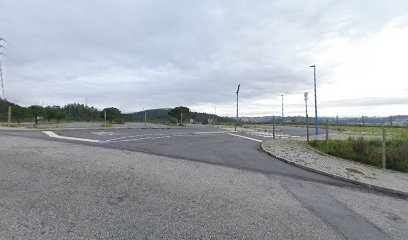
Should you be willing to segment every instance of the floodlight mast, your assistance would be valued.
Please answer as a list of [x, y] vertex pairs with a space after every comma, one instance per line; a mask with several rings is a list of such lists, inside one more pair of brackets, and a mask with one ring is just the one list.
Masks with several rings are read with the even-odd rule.
[[238, 105], [239, 107], [238, 102], [238, 97], [240, 88], [240, 84], [238, 84], [238, 87], [236, 93], [236, 118], [235, 131], [237, 131], [238, 119]]

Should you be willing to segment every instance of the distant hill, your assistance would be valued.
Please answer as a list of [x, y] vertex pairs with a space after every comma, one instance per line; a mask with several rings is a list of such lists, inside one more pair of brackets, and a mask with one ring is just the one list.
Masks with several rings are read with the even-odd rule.
[[[156, 120], [169, 121], [175, 118], [169, 115], [168, 114], [168, 110], [169, 112], [171, 108], [163, 108], [159, 109], [152, 109], [146, 110], [147, 119], [150, 121], [151, 120]], [[188, 118], [193, 119], [197, 122], [207, 122], [209, 118], [210, 119], [214, 118], [213, 114], [194, 112], [192, 112], [191, 116]], [[144, 111], [140, 111], [138, 112], [131, 113], [127, 114], [124, 114], [124, 116], [125, 120], [130, 121], [144, 121], [144, 116], [145, 112]], [[215, 116], [215, 119], [218, 122], [229, 122], [233, 119], [218, 116]]]
[[[408, 115], [396, 115], [398, 116], [382, 117], [370, 117], [364, 116], [364, 124], [377, 125], [385, 125], [404, 126], [408, 126]], [[319, 117], [319, 123], [326, 123], [327, 119], [332, 124], [336, 123], [341, 124], [363, 124], [363, 117], [347, 117], [343, 118], [329, 117]], [[240, 118], [241, 121], [246, 122], [272, 122], [273, 118], [272, 116], [265, 116], [261, 117], [244, 117]], [[292, 123], [301, 122], [306, 122], [306, 118], [302, 116], [289, 116], [284, 118], [284, 122], [294, 122]], [[281, 122], [281, 116], [275, 116], [275, 122]], [[309, 122], [314, 122], [314, 117], [309, 117]]]

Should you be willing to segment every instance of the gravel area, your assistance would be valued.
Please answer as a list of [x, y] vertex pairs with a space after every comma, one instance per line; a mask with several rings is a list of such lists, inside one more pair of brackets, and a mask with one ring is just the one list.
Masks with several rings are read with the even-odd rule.
[[276, 140], [270, 140], [262, 143], [262, 147], [265, 151], [278, 158], [299, 166], [323, 173], [357, 182], [383, 190], [401, 193], [408, 196], [408, 174], [389, 170], [384, 170], [361, 164], [336, 157], [331, 156], [317, 152], [307, 146], [306, 142], [297, 140], [285, 139], [278, 139]]

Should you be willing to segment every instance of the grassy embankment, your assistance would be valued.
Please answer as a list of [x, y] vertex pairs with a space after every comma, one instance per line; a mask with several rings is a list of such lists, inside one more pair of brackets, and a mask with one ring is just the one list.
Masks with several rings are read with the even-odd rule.
[[[332, 155], [381, 168], [382, 164], [382, 151], [381, 130], [381, 126], [339, 126], [337, 130], [350, 136], [347, 140], [331, 140], [327, 141], [323, 140], [312, 140], [309, 145], [318, 150]], [[408, 127], [386, 127], [386, 168], [403, 172], [408, 172]]]

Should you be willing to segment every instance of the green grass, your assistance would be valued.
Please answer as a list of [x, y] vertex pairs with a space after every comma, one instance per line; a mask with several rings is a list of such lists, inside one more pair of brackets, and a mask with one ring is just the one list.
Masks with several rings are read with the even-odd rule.
[[[339, 125], [337, 126], [331, 126], [330, 128], [337, 130], [344, 134], [352, 136], [361, 136], [373, 138], [380, 138], [381, 136], [381, 130], [383, 126], [373, 125], [366, 126], [350, 125]], [[387, 137], [387, 138], [391, 139], [398, 138], [403, 138], [408, 135], [408, 127], [392, 126], [384, 126], [385, 130]]]
[[108, 122], [104, 123], [102, 123], [101, 127], [111, 127], [114, 125], [112, 123]]
[[[380, 168], [382, 167], [382, 142], [378, 139], [365, 139], [361, 137], [356, 139], [350, 138], [347, 140], [331, 140], [327, 141], [323, 140], [314, 140], [310, 142], [310, 146], [322, 152], [335, 156]], [[386, 141], [386, 165], [387, 169], [390, 169], [403, 172], [408, 172], [408, 135], [399, 135], [394, 138]]]

